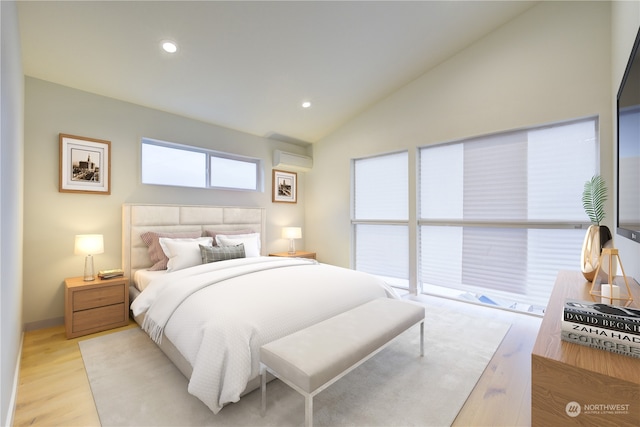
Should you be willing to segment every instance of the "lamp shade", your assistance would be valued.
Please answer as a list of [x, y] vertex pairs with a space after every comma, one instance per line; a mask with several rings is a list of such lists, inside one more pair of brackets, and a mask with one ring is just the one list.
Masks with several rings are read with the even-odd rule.
[[283, 227], [282, 232], [282, 238], [293, 239], [299, 239], [302, 237], [301, 228], [299, 227]]
[[88, 235], [75, 235], [75, 241], [74, 254], [79, 255], [91, 255], [104, 253], [104, 248], [103, 235], [99, 234], [92, 234]]

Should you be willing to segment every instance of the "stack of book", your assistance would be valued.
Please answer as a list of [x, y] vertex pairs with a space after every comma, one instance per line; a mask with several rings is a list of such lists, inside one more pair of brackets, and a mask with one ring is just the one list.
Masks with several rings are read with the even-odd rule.
[[563, 313], [561, 338], [565, 341], [590, 347], [604, 350], [623, 355], [640, 358], [640, 309], [629, 307], [624, 307], [607, 304], [567, 299], [564, 306]]
[[124, 271], [121, 269], [112, 269], [110, 270], [103, 270], [99, 271], [98, 276], [102, 279], [107, 279], [112, 278], [119, 277], [124, 275]]

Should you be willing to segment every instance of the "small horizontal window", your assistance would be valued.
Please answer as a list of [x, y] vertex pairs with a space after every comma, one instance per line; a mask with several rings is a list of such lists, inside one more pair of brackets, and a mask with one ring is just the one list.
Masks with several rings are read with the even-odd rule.
[[142, 183], [147, 184], [168, 185], [194, 187], [202, 188], [206, 187], [207, 155], [202, 152], [197, 152], [185, 149], [151, 144], [143, 142], [142, 147]]
[[234, 158], [219, 157], [212, 155], [210, 158], [210, 183], [212, 187], [228, 188], [232, 188], [250, 190], [256, 190], [259, 166], [258, 162], [247, 160], [241, 160]]
[[213, 188], [238, 190], [261, 191], [262, 187], [262, 168], [260, 159], [226, 153], [178, 144], [143, 138], [142, 141], [141, 168], [142, 184], [181, 186], [199, 188]]

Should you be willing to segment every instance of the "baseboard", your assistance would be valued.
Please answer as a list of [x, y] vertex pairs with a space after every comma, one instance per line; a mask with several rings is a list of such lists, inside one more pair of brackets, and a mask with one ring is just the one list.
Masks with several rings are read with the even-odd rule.
[[17, 394], [19, 382], [19, 376], [21, 364], [21, 359], [23, 344], [24, 336], [24, 332], [22, 332], [20, 342], [18, 355], [17, 359], [10, 401], [9, 401], [7, 417], [3, 425], [6, 427], [9, 427], [13, 425], [13, 420], [15, 415]]
[[64, 317], [60, 317], [56, 318], [48, 319], [24, 324], [24, 331], [27, 332], [57, 326], [64, 324]]

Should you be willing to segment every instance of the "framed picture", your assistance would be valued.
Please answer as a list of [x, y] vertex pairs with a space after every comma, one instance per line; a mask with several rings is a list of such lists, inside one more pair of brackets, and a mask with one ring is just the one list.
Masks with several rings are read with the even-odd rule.
[[86, 193], [110, 195], [110, 141], [89, 138], [64, 134], [59, 134], [59, 141], [60, 154], [59, 161], [59, 192], [67, 192]]
[[297, 174], [294, 172], [289, 172], [277, 170], [273, 170], [272, 184], [273, 188], [272, 195], [272, 202], [293, 203], [297, 203]]

